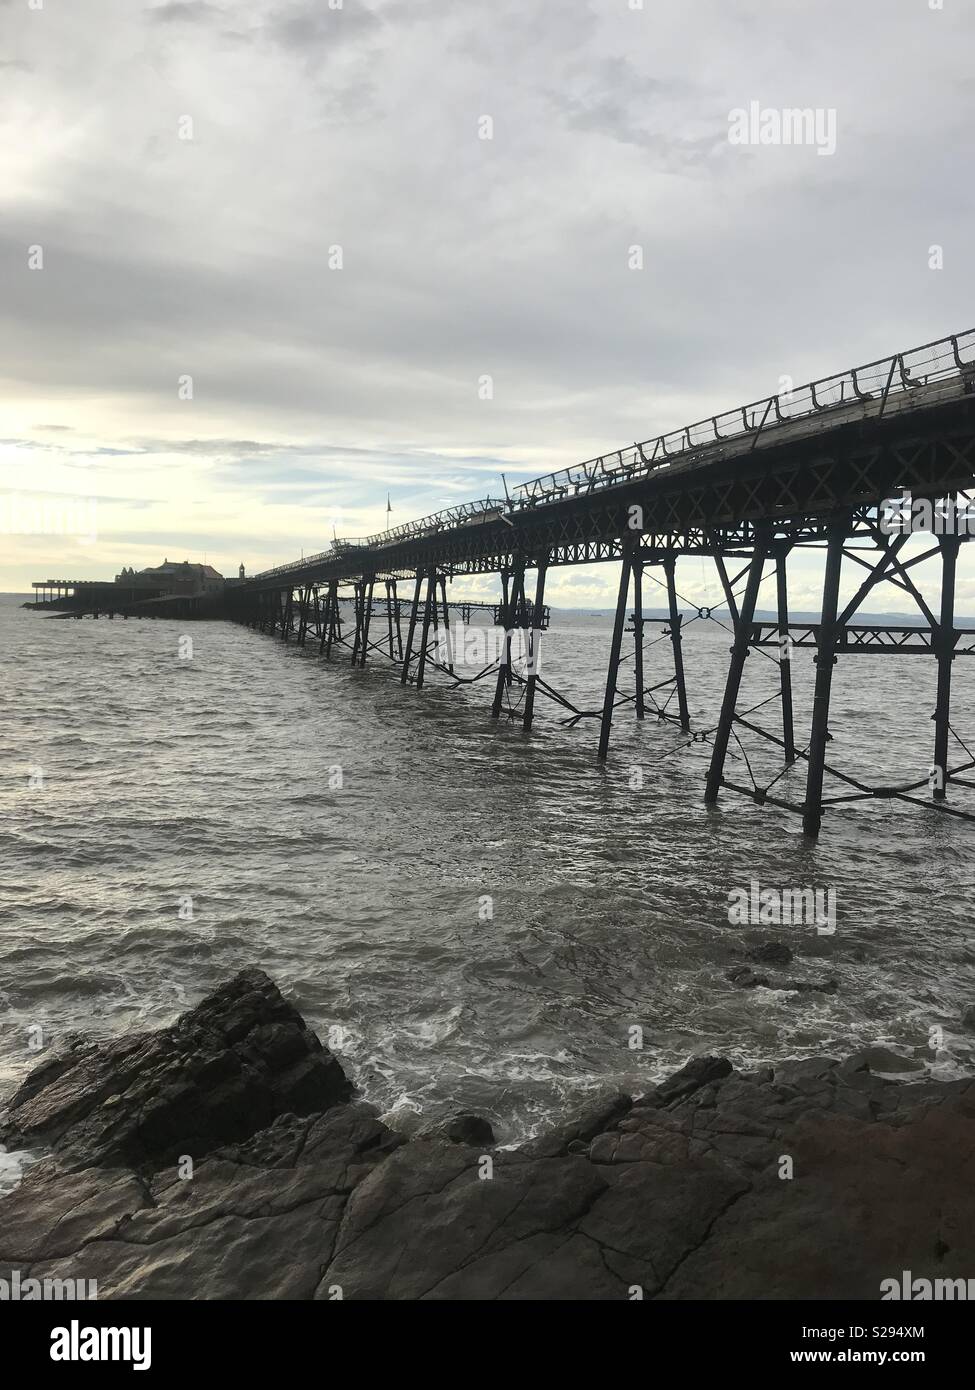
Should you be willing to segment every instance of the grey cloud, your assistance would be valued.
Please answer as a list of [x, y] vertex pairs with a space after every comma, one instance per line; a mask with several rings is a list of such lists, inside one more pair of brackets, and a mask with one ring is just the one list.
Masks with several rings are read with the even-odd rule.
[[231, 12], [227, 9], [210, 3], [205, 0], [169, 0], [168, 3], [150, 8], [147, 12], [148, 17], [155, 23], [192, 22], [204, 22], [212, 18], [223, 18]]
[[[795, 0], [778, 8], [718, 0], [645, 6], [548, 3], [344, 5], [273, 0], [121, 7], [91, 0], [61, 12], [58, 61], [47, 51], [41, 25], [7, 21], [6, 54], [35, 110], [19, 178], [5, 186], [0, 368], [12, 389], [45, 413], [61, 400], [103, 411], [102, 447], [141, 446], [217, 462], [221, 481], [313, 457], [369, 474], [388, 467], [447, 491], [501, 470], [527, 477], [762, 395], [785, 373], [800, 381], [963, 327], [975, 283], [969, 248], [973, 194], [966, 178], [971, 109], [965, 43], [972, 17], [927, 11], [912, 0]], [[725, 137], [728, 111], [751, 100], [837, 108], [838, 151], [732, 148]], [[192, 112], [198, 139], [177, 141], [176, 120]], [[44, 272], [27, 271], [26, 247], [45, 246]], [[177, 377], [194, 376], [194, 401], [177, 401]], [[930, 244], [945, 246], [945, 271], [927, 269]], [[494, 140], [477, 139], [477, 118], [494, 114]], [[329, 247], [342, 246], [344, 269], [328, 270]], [[644, 270], [627, 269], [631, 246], [642, 248]], [[479, 400], [477, 381], [493, 378], [493, 400]]]

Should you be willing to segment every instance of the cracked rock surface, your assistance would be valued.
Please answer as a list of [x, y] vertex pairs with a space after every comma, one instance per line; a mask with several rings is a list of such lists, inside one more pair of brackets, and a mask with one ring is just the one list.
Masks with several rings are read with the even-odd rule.
[[881, 1280], [907, 1269], [928, 1278], [968, 1278], [975, 1270], [975, 1081], [889, 1080], [890, 1055], [806, 1059], [742, 1076], [724, 1058], [698, 1057], [652, 1092], [634, 1101], [615, 1090], [596, 1095], [556, 1129], [515, 1150], [494, 1149], [488, 1127], [467, 1115], [407, 1142], [384, 1125], [266, 975], [252, 968], [237, 976], [166, 1031], [105, 1044], [80, 1043], [35, 1071], [12, 1100], [3, 1142], [50, 1149], [0, 1207], [0, 1276], [97, 1280], [99, 1298], [491, 1299], [879, 1298]]

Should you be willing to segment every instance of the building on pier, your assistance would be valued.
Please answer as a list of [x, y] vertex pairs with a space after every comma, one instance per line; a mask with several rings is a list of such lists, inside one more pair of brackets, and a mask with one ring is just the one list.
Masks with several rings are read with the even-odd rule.
[[127, 588], [150, 589], [158, 593], [194, 596], [222, 592], [225, 584], [224, 578], [212, 565], [187, 562], [170, 562], [167, 557], [161, 565], [147, 568], [137, 572], [131, 566], [116, 576], [115, 583]]

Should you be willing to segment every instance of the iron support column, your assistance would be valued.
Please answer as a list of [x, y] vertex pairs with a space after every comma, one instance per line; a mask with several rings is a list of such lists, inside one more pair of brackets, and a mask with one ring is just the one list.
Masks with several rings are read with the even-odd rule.
[[815, 661], [816, 672], [803, 820], [803, 831], [810, 836], [818, 835], [822, 817], [822, 795], [826, 749], [829, 739], [828, 724], [833, 667], [836, 661], [837, 622], [839, 587], [844, 545], [849, 522], [845, 519], [831, 524], [828, 530], [828, 543], [824, 581], [822, 610]]
[[367, 659], [375, 581], [374, 576], [370, 576], [368, 580], [363, 582], [363, 625], [361, 649], [359, 663], [360, 667], [364, 667]]
[[531, 640], [523, 724], [524, 731], [529, 731], [532, 727], [536, 688], [540, 658], [541, 630], [545, 584], [548, 556], [539, 559], [537, 572], [535, 596], [532, 618]]
[[388, 638], [389, 656], [391, 660], [395, 659], [393, 627], [393, 597], [391, 581], [385, 580], [386, 598]]
[[636, 692], [635, 712], [637, 720], [643, 720], [645, 716], [644, 645], [644, 624], [642, 594], [643, 562], [641, 557], [635, 555], [632, 565], [634, 596], [633, 620], [634, 626], [634, 665]]
[[423, 580], [422, 574], [418, 569], [416, 577], [409, 622], [406, 646], [401, 676], [401, 682], [404, 686], [408, 682], [421, 593]]
[[332, 644], [335, 637], [336, 629], [338, 601], [337, 580], [330, 580], [326, 600], [326, 611], [320, 650], [324, 650], [326, 657], [330, 656]]
[[504, 599], [502, 605], [502, 619], [504, 630], [502, 659], [500, 664], [492, 710], [492, 718], [499, 718], [505, 689], [511, 684], [511, 658], [512, 636], [519, 604], [519, 592], [523, 595], [525, 562], [523, 558], [519, 556], [516, 561], [515, 571], [512, 577], [510, 595], [507, 591], [507, 583], [503, 575]]
[[423, 685], [427, 656], [430, 626], [436, 601], [436, 570], [431, 570], [429, 573], [422, 628], [421, 647], [419, 652], [416, 683], [417, 689], [421, 689]]
[[935, 740], [932, 795], [937, 802], [946, 799], [948, 773], [947, 767], [950, 724], [950, 703], [952, 666], [956, 635], [954, 631], [954, 609], [956, 566], [960, 543], [958, 535], [946, 535], [939, 538], [942, 555], [942, 578], [940, 620], [936, 636], [938, 667], [937, 698], [935, 714]]
[[599, 761], [605, 761], [608, 752], [617, 687], [618, 671], [628, 596], [630, 576], [633, 562], [633, 544], [627, 541], [624, 545], [619, 589], [601, 721], [598, 754]]
[[776, 574], [779, 645], [779, 670], [783, 736], [785, 759], [789, 765], [796, 761], [791, 674], [791, 647], [789, 631], [789, 616], [786, 567], [788, 550], [783, 548], [776, 553]]
[[445, 649], [446, 647], [447, 668], [450, 674], [454, 675], [454, 666], [452, 640], [449, 617], [449, 608], [446, 593], [446, 577], [441, 576], [439, 582], [442, 603]]
[[351, 661], [352, 667], [359, 666], [359, 662], [363, 625], [363, 599], [365, 587], [364, 581], [357, 581], [354, 586], [354, 598], [355, 632]]
[[682, 650], [682, 635], [681, 630], [682, 616], [678, 610], [675, 580], [675, 571], [676, 561], [674, 555], [667, 555], [663, 561], [667, 585], [670, 619], [670, 633], [673, 650], [675, 678], [677, 692], [679, 717], [681, 729], [687, 733], [690, 729], [690, 722], [687, 698]]
[[754, 548], [747, 578], [745, 591], [735, 626], [730, 664], [706, 782], [705, 805], [716, 804], [723, 778], [723, 774], [744, 666], [749, 650], [748, 642], [770, 538], [770, 527], [764, 525], [755, 527]]

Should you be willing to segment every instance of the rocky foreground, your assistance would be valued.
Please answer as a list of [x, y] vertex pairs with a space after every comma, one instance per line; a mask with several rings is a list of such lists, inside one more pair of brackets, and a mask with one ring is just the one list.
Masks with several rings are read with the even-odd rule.
[[78, 1042], [34, 1072], [11, 1100], [0, 1138], [9, 1148], [45, 1150], [17, 1190], [0, 1203], [0, 1278], [97, 1280], [98, 1298], [509, 1299], [879, 1298], [881, 1281], [907, 1270], [929, 1279], [975, 1277], [975, 1082], [896, 1081], [877, 1073], [911, 1067], [879, 1049], [842, 1061], [820, 1057], [740, 1076], [724, 1058], [700, 1057], [637, 1101], [616, 1092], [599, 1097], [551, 1133], [514, 1151], [497, 1151], [487, 1122], [463, 1115], [407, 1142], [358, 1099], [339, 1065], [262, 971], [249, 968], [165, 1031], [104, 1043]]

